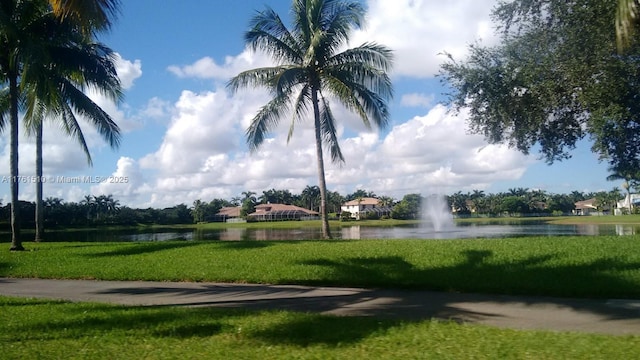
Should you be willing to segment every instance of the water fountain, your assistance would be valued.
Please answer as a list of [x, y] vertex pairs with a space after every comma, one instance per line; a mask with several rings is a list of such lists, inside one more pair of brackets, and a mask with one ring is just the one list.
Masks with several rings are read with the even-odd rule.
[[450, 208], [445, 197], [446, 196], [434, 194], [424, 198], [422, 202], [421, 217], [422, 222], [421, 227], [425, 230], [430, 230], [434, 232], [441, 232], [452, 231], [455, 226]]

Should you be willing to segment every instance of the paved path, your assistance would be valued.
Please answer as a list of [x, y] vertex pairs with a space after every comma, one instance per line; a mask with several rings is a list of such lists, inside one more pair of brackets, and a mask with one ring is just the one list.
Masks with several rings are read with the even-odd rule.
[[0, 278], [0, 295], [60, 299], [134, 305], [212, 306], [233, 308], [237, 307], [259, 309], [280, 309], [317, 312], [343, 316], [373, 316], [406, 319], [423, 319], [434, 318], [520, 329], [541, 329], [561, 331], [577, 331], [620, 335], [627, 334], [640, 335], [640, 300], [598, 300], [566, 299], [543, 297], [524, 297], [413, 291], [379, 290], [348, 288], [209, 283], [114, 281], [58, 280]]

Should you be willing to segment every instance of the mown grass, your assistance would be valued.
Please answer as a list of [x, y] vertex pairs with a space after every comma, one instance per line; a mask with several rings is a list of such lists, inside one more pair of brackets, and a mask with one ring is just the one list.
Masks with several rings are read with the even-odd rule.
[[494, 239], [433, 240], [277, 241], [200, 242], [182, 241], [131, 243], [26, 243], [30, 251], [14, 253], [0, 250], [0, 277], [60, 278], [117, 280], [196, 281], [217, 281], [224, 282], [423, 289], [448, 291], [602, 298], [640, 298], [640, 236], [605, 236], [537, 237]]
[[133, 307], [0, 297], [0, 345], [3, 359], [362, 359], [634, 359], [640, 354], [640, 336], [611, 336], [565, 332], [521, 331], [434, 321], [413, 322], [357, 317], [338, 317], [281, 311], [249, 311], [211, 308]]

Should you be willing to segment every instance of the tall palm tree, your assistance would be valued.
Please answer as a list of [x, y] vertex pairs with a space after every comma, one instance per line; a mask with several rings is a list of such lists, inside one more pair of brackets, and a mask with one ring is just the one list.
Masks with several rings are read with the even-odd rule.
[[250, 24], [251, 28], [245, 35], [245, 41], [250, 48], [266, 52], [276, 62], [275, 66], [249, 70], [241, 73], [229, 81], [228, 86], [233, 92], [246, 87], [265, 87], [270, 90], [273, 98], [257, 112], [246, 132], [247, 143], [252, 151], [256, 151], [263, 142], [268, 132], [276, 127], [282, 117], [291, 112], [293, 116], [288, 136], [290, 140], [294, 129], [295, 122], [305, 120], [310, 110], [314, 123], [318, 173], [321, 196], [320, 210], [322, 218], [323, 237], [331, 238], [327, 213], [327, 192], [324, 170], [323, 145], [328, 146], [333, 162], [344, 162], [336, 133], [336, 121], [328, 101], [333, 98], [359, 115], [366, 126], [370, 127], [372, 123], [379, 127], [387, 126], [389, 115], [386, 100], [392, 96], [392, 85], [387, 73], [391, 68], [392, 52], [387, 47], [373, 43], [367, 43], [340, 52], [347, 44], [351, 30], [362, 26], [365, 10], [361, 2], [342, 0], [294, 0], [291, 9], [293, 24], [291, 29], [287, 28], [277, 13], [268, 7], [253, 18]]
[[[89, 42], [95, 33], [108, 30], [112, 27], [113, 20], [117, 17], [120, 4], [120, 0], [48, 0], [55, 16], [59, 19], [76, 24]], [[42, 121], [38, 121], [35, 126], [36, 146], [36, 222], [35, 241], [41, 241], [44, 230], [44, 217], [43, 190], [42, 175], [43, 177], [42, 152]], [[91, 166], [91, 158], [86, 146], [82, 147]], [[81, 144], [85, 144], [83, 140], [79, 138]], [[92, 101], [90, 106], [93, 107]]]
[[[10, 143], [11, 210], [11, 218], [12, 240], [10, 250], [15, 251], [24, 250], [20, 237], [20, 217], [18, 194], [19, 194], [18, 161], [18, 112], [23, 100], [20, 88], [22, 74], [30, 56], [30, 52], [38, 47], [37, 41], [33, 42], [33, 36], [41, 30], [39, 21], [47, 10], [47, 3], [42, 1], [10, 0], [1, 0], [0, 5], [0, 49], [0, 80], [7, 90], [2, 92], [8, 99], [1, 102], [7, 106], [1, 110], [3, 114], [9, 113]], [[5, 119], [3, 115], [3, 124]]]
[[55, 30], [51, 30], [54, 36], [43, 33], [42, 58], [31, 57], [31, 71], [23, 77], [23, 85], [25, 89], [26, 107], [25, 121], [29, 133], [35, 133], [36, 141], [36, 227], [35, 241], [41, 240], [43, 234], [42, 169], [42, 126], [45, 118], [58, 121], [69, 135], [76, 138], [87, 157], [88, 164], [92, 166], [92, 159], [81, 129], [75, 114], [81, 114], [92, 123], [111, 147], [117, 147], [119, 142], [119, 128], [110, 117], [82, 91], [87, 88], [96, 89], [117, 102], [121, 96], [121, 89], [114, 63], [114, 55], [111, 49], [93, 41], [90, 36], [83, 36], [77, 30], [77, 25], [51, 17]]
[[[119, 144], [119, 129], [106, 112], [99, 108], [83, 91], [89, 86], [117, 101], [121, 96], [120, 83], [115, 69], [113, 52], [104, 45], [93, 42], [91, 34], [83, 31], [83, 24], [57, 16], [52, 12], [48, 2], [43, 0], [3, 0], [0, 12], [0, 34], [4, 43], [10, 51], [0, 65], [9, 83], [9, 106], [11, 122], [11, 161], [12, 178], [17, 179], [17, 114], [19, 106], [25, 110], [25, 124], [28, 130], [36, 135], [36, 174], [38, 179], [42, 179], [42, 120], [46, 117], [60, 118], [62, 127], [81, 144], [91, 165], [91, 159], [74, 111], [88, 118], [113, 148]], [[42, 182], [37, 181], [36, 240], [41, 238], [43, 225]], [[22, 250], [17, 207], [12, 205], [12, 250]], [[17, 182], [12, 182], [12, 199], [18, 195]]]

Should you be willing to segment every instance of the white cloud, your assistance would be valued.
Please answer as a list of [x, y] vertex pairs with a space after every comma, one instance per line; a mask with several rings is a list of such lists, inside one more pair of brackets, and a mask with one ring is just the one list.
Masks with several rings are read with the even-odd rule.
[[225, 81], [229, 79], [243, 71], [264, 66], [270, 66], [274, 64], [270, 60], [264, 53], [256, 53], [246, 48], [242, 53], [236, 56], [229, 56], [225, 57], [224, 64], [218, 64], [212, 57], [205, 57], [198, 60], [192, 64], [183, 66], [173, 65], [169, 66], [167, 70], [180, 78], [189, 78], [212, 79], [221, 80]]
[[[142, 183], [146, 190], [136, 192], [147, 194], [151, 205], [161, 207], [184, 203], [190, 204], [198, 198], [207, 201], [217, 197], [229, 199], [247, 190], [259, 192], [273, 188], [289, 190], [298, 194], [306, 185], [317, 184], [317, 171], [313, 130], [309, 125], [297, 127], [290, 144], [286, 143], [286, 128], [277, 129], [255, 153], [251, 154], [240, 144], [221, 146], [217, 141], [203, 141], [201, 133], [183, 130], [196, 127], [213, 140], [220, 137], [242, 138], [243, 126], [239, 126], [245, 116], [236, 115], [220, 119], [220, 110], [243, 109], [241, 105], [219, 93], [184, 93], [176, 105], [177, 112], [158, 151], [142, 159], [139, 163], [158, 172], [157, 179]], [[410, 193], [451, 192], [486, 188], [495, 181], [519, 179], [532, 161], [527, 157], [504, 146], [486, 144], [481, 136], [467, 134], [465, 130], [465, 112], [455, 115], [448, 112], [446, 107], [438, 105], [422, 116], [417, 116], [392, 128], [385, 137], [378, 133], [364, 132], [341, 138], [341, 146], [346, 159], [346, 164], [333, 164], [325, 152], [326, 177], [329, 189], [346, 194], [360, 188], [397, 197]], [[209, 118], [219, 119], [219, 127], [212, 127], [206, 123]], [[254, 102], [247, 102], [248, 107], [256, 109]]]
[[401, 105], [407, 107], [430, 107], [434, 103], [435, 97], [433, 94], [429, 95], [418, 93], [410, 93], [408, 94], [404, 94], [401, 99]]
[[111, 194], [117, 199], [124, 203], [127, 203], [138, 200], [138, 196], [145, 193], [149, 187], [146, 182], [145, 178], [137, 163], [134, 159], [127, 157], [120, 157], [117, 162], [116, 170], [108, 176], [100, 176], [99, 183], [91, 187], [91, 193], [96, 195]]
[[448, 0], [445, 6], [444, 2], [423, 0], [368, 0], [367, 27], [362, 31], [356, 32], [351, 41], [352, 46], [368, 41], [374, 41], [394, 49], [395, 59], [394, 73], [401, 76], [418, 77], [430, 77], [437, 73], [439, 65], [445, 58], [439, 54], [447, 52], [457, 57], [464, 56], [467, 45], [477, 40], [492, 41], [493, 35], [489, 14], [496, 3], [495, 0], [480, 0], [476, 1], [458, 0]]
[[127, 90], [133, 87], [135, 80], [142, 76], [142, 66], [141, 62], [138, 58], [132, 62], [123, 58], [120, 54], [116, 53], [115, 61], [116, 67], [116, 71], [120, 80], [122, 88], [125, 90]]
[[222, 154], [233, 153], [239, 149], [242, 136], [241, 119], [250, 116], [249, 109], [242, 106], [241, 97], [231, 99], [225, 91], [198, 93], [184, 91], [175, 106], [174, 114], [166, 132], [161, 146], [156, 152], [145, 157], [141, 161], [141, 165], [145, 168], [157, 169], [162, 173], [169, 173], [194, 174], [207, 167], [208, 158], [213, 154]]

